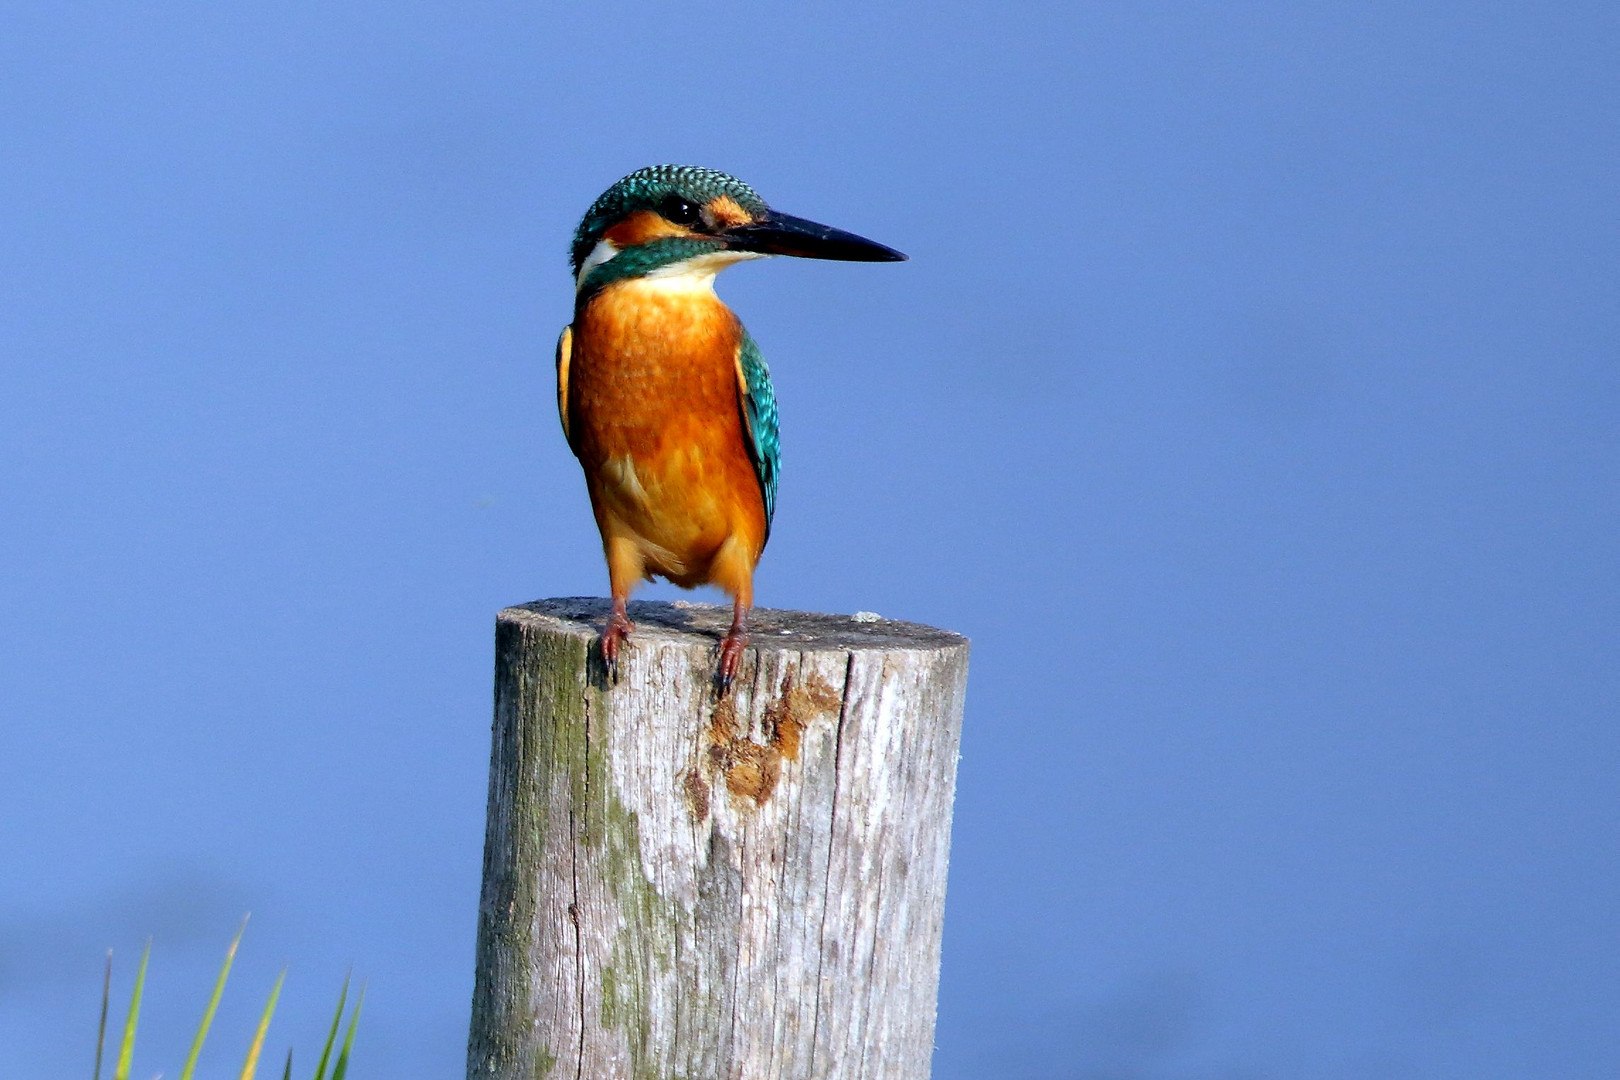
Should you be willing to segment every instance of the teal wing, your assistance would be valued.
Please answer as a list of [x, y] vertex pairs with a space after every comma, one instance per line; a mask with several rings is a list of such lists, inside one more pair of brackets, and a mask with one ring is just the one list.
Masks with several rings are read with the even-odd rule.
[[737, 358], [740, 407], [749, 443], [748, 447], [762, 494], [765, 510], [767, 540], [774, 515], [780, 462], [780, 450], [777, 406], [768, 368], [753, 339], [744, 330]]

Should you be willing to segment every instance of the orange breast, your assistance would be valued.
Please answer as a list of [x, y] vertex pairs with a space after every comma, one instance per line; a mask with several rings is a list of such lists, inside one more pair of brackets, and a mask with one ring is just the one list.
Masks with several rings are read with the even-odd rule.
[[575, 322], [569, 378], [569, 424], [576, 437], [599, 527], [626, 531], [636, 538], [650, 569], [686, 586], [706, 581], [717, 550], [736, 536], [756, 561], [765, 535], [764, 509], [739, 410], [735, 358], [742, 331], [735, 317], [708, 288], [684, 288], [666, 281], [635, 279], [610, 285], [590, 300]]

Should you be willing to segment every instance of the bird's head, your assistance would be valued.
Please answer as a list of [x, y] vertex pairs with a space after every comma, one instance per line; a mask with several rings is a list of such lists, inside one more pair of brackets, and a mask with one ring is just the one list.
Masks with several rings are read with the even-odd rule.
[[740, 260], [773, 255], [856, 261], [899, 261], [907, 256], [891, 248], [844, 231], [773, 210], [746, 183], [716, 170], [690, 166], [661, 165], [642, 168], [620, 179], [592, 204], [576, 231], [571, 248], [571, 260], [580, 297], [618, 280], [636, 277], [692, 275], [708, 280], [723, 267]]

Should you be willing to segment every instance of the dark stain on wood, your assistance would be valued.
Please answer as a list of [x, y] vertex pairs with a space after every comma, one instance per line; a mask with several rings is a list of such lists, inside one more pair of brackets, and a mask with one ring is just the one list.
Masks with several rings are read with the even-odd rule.
[[727, 788], [732, 794], [750, 799], [759, 807], [771, 797], [780, 778], [782, 755], [773, 746], [757, 744], [749, 741], [742, 741], [732, 746], [725, 772]]
[[684, 774], [682, 784], [688, 808], [694, 821], [702, 821], [707, 818], [710, 808], [710, 788], [698, 769], [693, 768]]
[[797, 685], [791, 672], [783, 676], [777, 699], [764, 708], [764, 724], [771, 743], [787, 760], [796, 760], [799, 752], [800, 735], [810, 722], [823, 716], [835, 716], [842, 708], [842, 697], [820, 674], [813, 672], [804, 684]]
[[[783, 676], [776, 697], [763, 708], [762, 725], [767, 742], [756, 742], [739, 729], [739, 719], [731, 697], [720, 699], [711, 715], [708, 730], [710, 764], [723, 774], [728, 792], [751, 801], [758, 807], [770, 799], [780, 779], [783, 760], [794, 761], [799, 755], [802, 732], [813, 721], [824, 716], [836, 716], [842, 708], [842, 697], [821, 675], [814, 673], [801, 685], [790, 671]], [[688, 802], [700, 819], [708, 810], [708, 788], [703, 788], [702, 814], [692, 790], [693, 775], [686, 779]]]

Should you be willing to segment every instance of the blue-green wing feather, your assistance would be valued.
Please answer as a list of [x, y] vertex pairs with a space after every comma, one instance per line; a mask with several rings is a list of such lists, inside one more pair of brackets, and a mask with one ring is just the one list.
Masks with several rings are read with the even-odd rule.
[[780, 450], [777, 406], [768, 368], [753, 339], [744, 330], [739, 350], [739, 365], [742, 376], [740, 405], [749, 443], [749, 451], [761, 489], [765, 510], [767, 540], [774, 514], [780, 465]]

